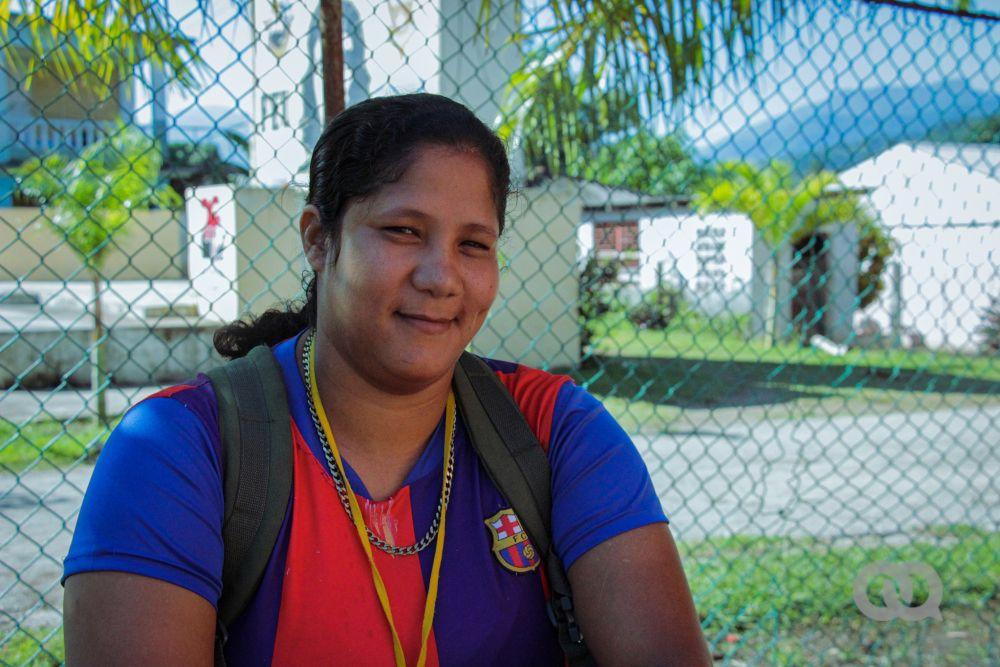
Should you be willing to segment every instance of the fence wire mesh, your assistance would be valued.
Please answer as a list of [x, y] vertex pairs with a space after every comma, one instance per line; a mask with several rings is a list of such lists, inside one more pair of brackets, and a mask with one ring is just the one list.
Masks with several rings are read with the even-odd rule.
[[[924, 3], [862, 2], [693, 3], [463, 2], [456, 0], [342, 0], [344, 79], [348, 105], [373, 95], [423, 90], [456, 97], [501, 131], [510, 148], [519, 186], [502, 249], [501, 295], [473, 347], [478, 353], [568, 373], [603, 401], [632, 436], [648, 466], [679, 545], [707, 640], [720, 664], [999, 664], [1000, 469], [1000, 7], [993, 1]], [[0, 3], [0, 493], [0, 657], [5, 664], [57, 664], [63, 660], [60, 573], [83, 493], [101, 445], [127, 406], [218, 361], [210, 338], [219, 324], [298, 296], [303, 263], [297, 229], [308, 155], [323, 126], [322, 26], [318, 2], [168, 0], [136, 6], [111, 1], [83, 4]], [[870, 610], [891, 604], [883, 575], [865, 581], [867, 606], [852, 595], [864, 567], [883, 562], [925, 564], [941, 579], [940, 615], [877, 621]], [[904, 608], [934, 608], [934, 577], [924, 574]]]

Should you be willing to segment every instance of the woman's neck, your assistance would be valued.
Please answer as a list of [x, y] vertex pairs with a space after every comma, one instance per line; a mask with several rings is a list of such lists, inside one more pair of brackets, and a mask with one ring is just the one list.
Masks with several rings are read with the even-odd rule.
[[[450, 376], [412, 393], [393, 393], [380, 388], [365, 378], [346, 362], [333, 345], [323, 344], [318, 334], [315, 341], [316, 377], [320, 398], [338, 448], [364, 482], [373, 499], [383, 499], [398, 490], [418, 459], [443, 414], [450, 388]], [[301, 354], [308, 333], [298, 339], [297, 356], [300, 372], [305, 380]]]

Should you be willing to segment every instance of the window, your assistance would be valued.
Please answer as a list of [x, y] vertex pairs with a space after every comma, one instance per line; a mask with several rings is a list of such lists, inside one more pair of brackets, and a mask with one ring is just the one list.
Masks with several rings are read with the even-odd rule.
[[625, 221], [627, 222], [604, 223], [594, 223], [594, 247], [598, 256], [608, 258], [614, 257], [622, 260], [626, 266], [634, 268], [639, 265], [639, 230], [637, 221]]
[[287, 114], [287, 105], [289, 94], [286, 90], [272, 93], [264, 93], [262, 99], [262, 126], [266, 126], [270, 125], [270, 129], [278, 129], [290, 126]]

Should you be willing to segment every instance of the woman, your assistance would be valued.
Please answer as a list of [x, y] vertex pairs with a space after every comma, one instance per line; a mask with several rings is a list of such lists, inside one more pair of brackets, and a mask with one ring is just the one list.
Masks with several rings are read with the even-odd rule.
[[[473, 453], [451, 399], [452, 372], [458, 358], [483, 323], [498, 289], [497, 243], [503, 229], [510, 170], [500, 141], [467, 108], [437, 95], [410, 95], [369, 100], [343, 112], [326, 128], [313, 153], [307, 202], [298, 225], [312, 275], [301, 310], [271, 311], [249, 323], [235, 323], [217, 332], [216, 347], [224, 356], [239, 357], [260, 343], [269, 344], [282, 368], [293, 423], [295, 491], [257, 596], [229, 632], [226, 654], [228, 664], [559, 664], [562, 659], [547, 613], [537, 557], [525, 549], [515, 564], [494, 549], [504, 530], [515, 530], [516, 519]], [[211, 665], [222, 564], [222, 466], [214, 396], [205, 375], [162, 392], [132, 408], [106, 443], [87, 493], [65, 568], [65, 636], [69, 664]], [[592, 654], [600, 664], [710, 664], [674, 542], [643, 463], [626, 435], [596, 400], [567, 379], [506, 362], [490, 361], [547, 451], [552, 467], [552, 538], [568, 572], [580, 625]], [[387, 596], [382, 602], [355, 522], [362, 520], [377, 538], [368, 547]], [[331, 480], [330, 453], [355, 502], [344, 504]], [[427, 546], [410, 555], [399, 555], [399, 547]], [[441, 485], [445, 469], [451, 474], [450, 490]]]

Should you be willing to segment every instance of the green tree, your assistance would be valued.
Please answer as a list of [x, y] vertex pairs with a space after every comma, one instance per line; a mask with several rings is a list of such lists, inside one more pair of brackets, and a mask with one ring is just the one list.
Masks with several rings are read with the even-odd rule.
[[687, 138], [680, 132], [659, 136], [643, 130], [619, 140], [596, 147], [582, 164], [570, 170], [567, 175], [573, 176], [615, 187], [623, 187], [646, 194], [667, 196], [689, 193], [705, 176], [705, 169], [692, 159]]
[[104, 326], [102, 310], [102, 294], [108, 280], [102, 268], [109, 252], [128, 230], [134, 211], [152, 206], [166, 207], [180, 205], [180, 199], [169, 186], [160, 180], [161, 154], [154, 141], [139, 130], [120, 126], [117, 131], [90, 145], [78, 157], [70, 158], [57, 154], [32, 159], [13, 170], [23, 193], [40, 201], [44, 219], [80, 259], [83, 271], [91, 278], [94, 294], [91, 358], [92, 385], [97, 403], [98, 418], [107, 424], [107, 412], [105, 390], [108, 383], [104, 358]]
[[929, 133], [927, 138], [932, 141], [967, 143], [979, 143], [1000, 144], [1000, 114], [995, 114], [985, 117], [962, 121], [934, 129]]
[[[21, 39], [17, 48], [3, 48], [3, 56], [17, 71], [27, 73], [26, 86], [31, 84], [31, 74], [47, 66], [70, 88], [84, 86], [106, 99], [117, 82], [126, 80], [140, 65], [147, 63], [163, 72], [167, 80], [176, 82], [189, 91], [197, 87], [197, 75], [204, 65], [195, 42], [183, 32], [170, 14], [166, 0], [135, 2], [127, 0], [53, 0], [49, 2], [7, 0], [0, 3], [0, 33], [9, 44], [12, 30], [23, 31], [30, 39]], [[342, 21], [342, 0], [320, 0], [325, 114], [328, 120], [344, 108]], [[206, 0], [196, 0], [195, 12], [211, 15], [211, 3]], [[240, 7], [247, 5], [246, 0], [232, 0]], [[278, 11], [278, 2], [272, 0], [272, 6]]]
[[[232, 182], [240, 177], [248, 176], [247, 169], [227, 161], [221, 156], [217, 145], [209, 142], [189, 143], [169, 143], [162, 167], [162, 176], [179, 196], [183, 197], [185, 189], [205, 184]], [[230, 137], [244, 142], [241, 137]]]

